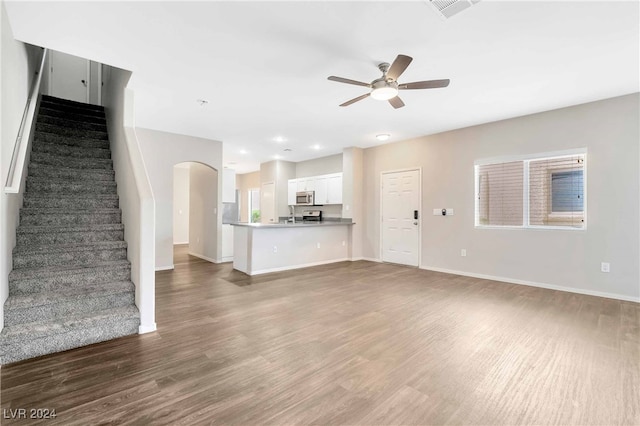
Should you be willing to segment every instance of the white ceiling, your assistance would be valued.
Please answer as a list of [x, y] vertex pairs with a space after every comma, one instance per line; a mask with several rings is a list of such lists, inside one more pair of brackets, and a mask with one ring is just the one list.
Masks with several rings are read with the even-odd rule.
[[[241, 173], [259, 169], [259, 164], [280, 154], [284, 160], [297, 161], [338, 153], [348, 146], [370, 147], [378, 144], [375, 134], [391, 133], [390, 142], [616, 96], [639, 91], [639, 2], [585, 1], [484, 1], [446, 21], [423, 1], [401, 1], [177, 2], [6, 2], [9, 18], [16, 39], [134, 71], [131, 87], [135, 90], [137, 126], [224, 141], [224, 162]], [[367, 82], [379, 77], [378, 62], [391, 62], [400, 52], [415, 58], [400, 82], [450, 78], [449, 88], [400, 92], [406, 106], [395, 111], [387, 102], [367, 99], [342, 109], [338, 104], [366, 92], [366, 88], [327, 81], [330, 74]], [[208, 99], [208, 105], [200, 107], [196, 99]], [[286, 142], [273, 141], [280, 135]]]

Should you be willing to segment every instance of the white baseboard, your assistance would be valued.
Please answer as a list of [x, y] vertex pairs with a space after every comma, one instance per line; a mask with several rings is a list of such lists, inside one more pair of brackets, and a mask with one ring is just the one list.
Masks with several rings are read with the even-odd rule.
[[547, 289], [567, 292], [587, 295], [633, 302], [640, 302], [640, 298], [613, 293], [604, 292], [561, 286], [550, 284], [510, 278], [462, 271], [426, 266], [421, 266], [420, 269], [477, 278], [503, 282], [513, 284], [523, 285]]
[[359, 260], [363, 260], [372, 262], [381, 263], [382, 263], [382, 260], [380, 259], [375, 258], [361, 257], [363, 258], [359, 258]]
[[206, 256], [194, 253], [189, 251], [188, 254], [213, 263], [220, 263], [216, 259], [210, 258]]
[[155, 271], [159, 271], [172, 270], [174, 269], [174, 265], [173, 264], [168, 266], [163, 266], [157, 267], [156, 266]]
[[156, 331], [157, 329], [156, 324], [154, 321], [152, 324], [148, 324], [142, 325], [142, 323], [139, 327], [139, 334], [144, 334]]
[[340, 262], [352, 260], [348, 258], [342, 258], [340, 259], [336, 259], [325, 261], [315, 262], [311, 263], [294, 265], [283, 267], [273, 268], [255, 271], [247, 275], [258, 275], [267, 273], [284, 271], [289, 270], [309, 267], [322, 265]]
[[183, 242], [175, 242], [172, 244], [177, 245], [185, 245], [189, 244], [189, 241], [185, 241]]
[[230, 262], [232, 262], [234, 258], [232, 257], [234, 256], [230, 256], [228, 257], [222, 257], [221, 259], [221, 263]]

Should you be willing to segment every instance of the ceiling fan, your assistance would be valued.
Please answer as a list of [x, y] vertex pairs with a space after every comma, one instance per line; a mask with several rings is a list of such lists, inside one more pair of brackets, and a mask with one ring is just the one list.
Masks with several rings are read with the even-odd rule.
[[398, 90], [407, 90], [426, 89], [447, 87], [450, 83], [450, 79], [433, 80], [399, 84], [397, 80], [400, 76], [407, 68], [412, 61], [411, 57], [404, 55], [398, 55], [392, 64], [384, 63], [379, 64], [378, 67], [383, 74], [380, 78], [374, 80], [370, 83], [366, 83], [340, 77], [332, 76], [328, 77], [328, 80], [344, 83], [367, 87], [371, 89], [370, 92], [345, 102], [340, 105], [342, 108], [364, 99], [370, 96], [375, 99], [380, 100], [387, 100], [396, 109], [405, 106], [404, 102], [398, 97]]

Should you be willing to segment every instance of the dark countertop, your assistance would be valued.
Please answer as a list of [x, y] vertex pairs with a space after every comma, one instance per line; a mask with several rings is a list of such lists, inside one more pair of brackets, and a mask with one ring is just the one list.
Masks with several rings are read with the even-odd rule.
[[264, 224], [260, 223], [249, 223], [241, 222], [233, 223], [230, 225], [237, 226], [247, 227], [254, 228], [287, 228], [310, 227], [333, 226], [350, 226], [356, 224], [353, 222], [338, 220], [324, 220], [319, 222], [317, 221], [297, 221], [293, 223], [289, 222], [283, 223], [284, 222]]

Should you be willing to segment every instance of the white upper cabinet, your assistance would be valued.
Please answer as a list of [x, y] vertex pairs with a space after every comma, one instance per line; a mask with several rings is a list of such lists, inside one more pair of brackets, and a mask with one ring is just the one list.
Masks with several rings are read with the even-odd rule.
[[223, 169], [223, 181], [222, 198], [222, 202], [235, 203], [236, 201], [235, 197], [236, 197], [235, 191], [236, 187], [236, 175], [235, 170], [229, 169]]
[[294, 205], [296, 200], [296, 192], [305, 191], [315, 191], [315, 203], [319, 205], [338, 204], [342, 204], [342, 173], [334, 173], [332, 174], [304, 178], [292, 179], [288, 180], [288, 205]]
[[341, 172], [337, 174], [329, 175], [326, 180], [327, 180], [327, 204], [342, 204], [343, 200], [343, 177]]

